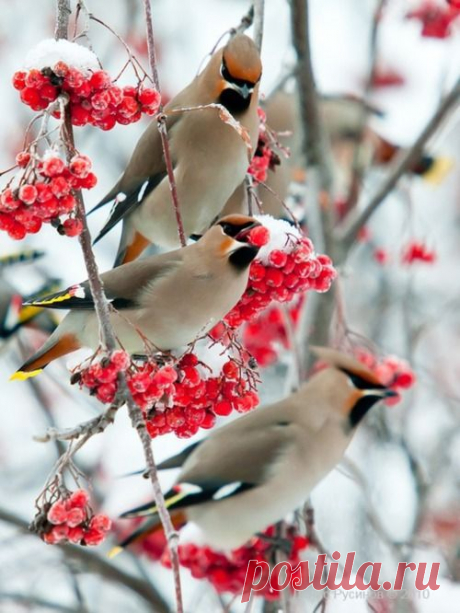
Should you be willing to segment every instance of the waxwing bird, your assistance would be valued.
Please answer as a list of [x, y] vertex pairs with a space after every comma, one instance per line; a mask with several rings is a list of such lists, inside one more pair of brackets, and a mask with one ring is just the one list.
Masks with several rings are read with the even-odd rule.
[[[290, 153], [288, 158], [281, 149], [279, 153], [279, 163], [272, 169], [268, 169], [266, 183], [267, 188], [263, 186], [257, 187], [257, 194], [262, 203], [263, 212], [274, 217], [291, 219], [282, 204], [287, 198], [291, 181], [295, 179], [299, 172], [303, 172], [304, 167], [301, 151], [301, 136], [299, 106], [296, 102], [294, 95], [278, 90], [261, 105], [266, 114], [266, 124], [269, 129], [275, 132], [278, 143]], [[241, 184], [227, 202], [222, 212], [223, 215], [235, 213], [248, 213], [248, 208], [246, 190], [244, 184]], [[258, 148], [254, 154], [258, 155]]]
[[[182, 91], [166, 105], [165, 110], [172, 160], [185, 235], [200, 234], [212, 224], [235, 189], [243, 181], [250, 157], [247, 145], [237, 131], [222, 119], [217, 108], [178, 112], [174, 110], [217, 103], [224, 106], [246, 131], [254, 152], [257, 142], [259, 121], [257, 113], [259, 83], [262, 69], [259, 53], [253, 41], [244, 34], [233, 36], [225, 46], [214, 53], [204, 70]], [[115, 202], [109, 219], [96, 240], [100, 239], [121, 220], [123, 224], [121, 241], [115, 262], [115, 266], [134, 260], [151, 243], [168, 248], [178, 247], [179, 242], [177, 225], [157, 122], [153, 120], [139, 141], [124, 173], [114, 187], [93, 210], [111, 201]]]
[[[247, 284], [250, 264], [258, 252], [258, 248], [248, 244], [247, 237], [251, 229], [261, 224], [251, 217], [235, 215], [226, 217], [210, 228], [197, 242], [178, 250], [153, 256], [123, 265], [101, 275], [106, 295], [112, 306], [111, 321], [116, 336], [126, 351], [137, 354], [146, 354], [145, 338], [158, 350], [173, 350], [183, 347], [205, 333], [231, 310], [243, 293]], [[98, 324], [88, 281], [60, 292], [28, 303], [33, 306], [71, 310], [41, 349], [27, 361], [11, 378], [23, 379], [36, 374], [53, 360], [85, 346], [95, 349], [99, 346]]]
[[[31, 296], [24, 297], [12, 283], [4, 277], [3, 272], [17, 265], [31, 263], [42, 257], [45, 253], [31, 250], [7, 255], [0, 257], [0, 339], [6, 341], [15, 335], [17, 331], [24, 327], [32, 327], [51, 335], [58, 323], [54, 318], [52, 314], [39, 307], [23, 306], [23, 302], [28, 300]], [[59, 280], [48, 278], [38, 290], [34, 292], [34, 296], [47, 294], [58, 289]]]
[[[309, 496], [310, 492], [341, 460], [358, 426], [371, 407], [380, 400], [396, 394], [379, 382], [370, 370], [354, 359], [332, 349], [314, 348], [316, 354], [327, 366], [315, 374], [299, 390], [280, 402], [255, 410], [212, 432], [209, 437], [189, 447], [160, 465], [160, 469], [181, 468], [176, 485], [164, 496], [176, 526], [192, 520], [200, 529], [205, 543], [219, 550], [234, 549], [299, 507]], [[147, 522], [121, 544], [120, 548], [158, 529], [159, 521], [154, 503], [149, 503], [125, 513], [121, 517], [148, 517]]]

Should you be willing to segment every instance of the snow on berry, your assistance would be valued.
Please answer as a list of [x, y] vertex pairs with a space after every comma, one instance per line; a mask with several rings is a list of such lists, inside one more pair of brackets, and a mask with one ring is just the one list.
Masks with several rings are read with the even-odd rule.
[[[88, 124], [110, 131], [117, 123], [125, 125], [138, 121], [143, 113], [150, 115], [156, 114], [161, 103], [160, 94], [154, 89], [146, 86], [139, 81], [136, 87], [128, 86], [122, 88], [115, 84], [109, 74], [101, 69], [96, 56], [88, 49], [78, 44], [62, 40], [45, 40], [28, 54], [25, 64], [26, 70], [17, 71], [13, 76], [13, 85], [20, 93], [20, 100], [37, 112], [43, 110], [63, 92], [68, 98], [72, 124], [79, 127]], [[55, 110], [52, 115], [59, 118], [61, 110]]]
[[239, 302], [225, 318], [226, 323], [233, 328], [239, 327], [244, 321], [249, 321], [273, 302], [288, 302], [308, 290], [327, 292], [336, 276], [336, 272], [329, 257], [325, 255], [317, 255], [310, 239], [306, 237], [296, 228], [286, 221], [276, 219], [268, 215], [255, 216], [269, 233], [269, 240], [260, 249], [257, 257], [251, 265], [248, 285], [245, 292]]
[[438, 4], [432, 0], [425, 0], [419, 7], [411, 11], [406, 14], [406, 19], [421, 21], [422, 27], [422, 37], [430, 38], [445, 39], [451, 35], [451, 27], [452, 23], [459, 15], [459, 10], [451, 2], [449, 6], [443, 6]]
[[127, 384], [134, 400], [143, 412], [148, 432], [152, 438], [171, 432], [182, 438], [187, 438], [197, 433], [200, 428], [209, 429], [215, 424], [217, 416], [225, 416], [234, 411], [243, 413], [255, 408], [259, 401], [256, 391], [257, 376], [253, 368], [250, 354], [241, 348], [237, 350], [225, 347], [207, 340], [179, 357], [156, 355], [144, 360], [140, 359], [118, 358], [119, 352], [91, 362], [74, 373], [72, 382], [86, 388], [103, 403], [111, 403], [115, 401], [118, 385], [117, 377], [120, 371], [125, 372]]
[[[272, 569], [277, 562], [276, 545], [261, 537], [255, 537], [241, 547], [232, 551], [228, 554], [214, 550], [206, 546], [201, 546], [191, 543], [179, 545], [179, 560], [182, 566], [188, 568], [195, 579], [207, 579], [218, 593], [228, 592], [241, 595], [248, 566], [250, 560], [266, 561]], [[290, 546], [290, 551], [286, 559], [294, 568], [300, 563], [300, 554], [308, 545], [308, 539], [300, 534], [297, 528], [293, 525], [287, 525], [282, 537]], [[257, 594], [268, 600], [278, 600], [281, 596], [281, 591], [275, 590], [269, 584]], [[262, 533], [269, 539], [276, 539], [277, 531], [276, 526], [270, 526]], [[165, 548], [162, 559], [163, 564], [170, 569], [171, 565], [168, 550]], [[145, 546], [144, 550], [148, 556], [150, 551]]]
[[86, 491], [81, 489], [71, 493], [67, 491], [61, 492], [55, 491], [50, 495], [49, 500], [42, 503], [32, 523], [32, 529], [48, 544], [55, 544], [65, 542], [71, 542], [75, 544], [94, 546], [99, 544], [104, 540], [111, 529], [112, 523], [109, 517], [104, 514], [94, 514], [89, 503], [89, 496]]
[[53, 39], [45, 39], [39, 43], [27, 53], [24, 63], [24, 68], [29, 69], [36, 69], [40, 70], [56, 64], [62, 62], [79, 70], [87, 74], [91, 71], [97, 71], [99, 68], [99, 63], [95, 54], [87, 48], [81, 45], [62, 39], [57, 40]]
[[90, 189], [96, 185], [98, 179], [91, 170], [91, 159], [76, 153], [68, 165], [55, 150], [48, 150], [41, 156], [32, 150], [19, 153], [16, 159], [21, 169], [10, 181], [0, 194], [0, 229], [6, 231], [11, 238], [21, 240], [29, 233], [38, 233], [43, 223], [51, 223], [60, 233], [69, 236], [78, 236], [82, 230], [82, 223], [74, 217], [77, 202], [73, 193], [76, 189]]
[[436, 251], [428, 249], [424, 243], [420, 241], [412, 241], [403, 249], [402, 258], [402, 263], [409, 265], [416, 263], [422, 263], [431, 264], [436, 261]]

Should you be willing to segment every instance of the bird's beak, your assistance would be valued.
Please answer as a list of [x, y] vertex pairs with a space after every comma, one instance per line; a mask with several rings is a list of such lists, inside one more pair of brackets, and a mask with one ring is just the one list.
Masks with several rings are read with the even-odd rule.
[[361, 396], [371, 396], [385, 398], [396, 397], [400, 395], [396, 392], [388, 388], [383, 388], [385, 389], [370, 389], [362, 390]]
[[262, 224], [256, 220], [253, 221], [253, 222], [247, 225], [234, 237], [236, 241], [241, 242], [246, 242], [245, 240], [253, 228], [258, 227]]
[[232, 89], [239, 93], [240, 96], [244, 99], [246, 99], [250, 97], [253, 92], [254, 88], [255, 87], [249, 87], [246, 83], [241, 86], [227, 81], [226, 83], [227, 85], [227, 89]]

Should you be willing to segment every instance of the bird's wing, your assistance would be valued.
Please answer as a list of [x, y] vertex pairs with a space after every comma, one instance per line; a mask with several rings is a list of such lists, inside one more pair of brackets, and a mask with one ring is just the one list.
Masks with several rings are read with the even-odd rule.
[[[136, 208], [155, 187], [164, 179], [167, 174], [163, 153], [162, 143], [156, 120], [153, 120], [138, 142], [128, 165], [121, 178], [110, 191], [89, 213], [114, 200], [115, 204], [111, 212], [109, 219], [96, 238], [94, 242], [98, 241], [120, 221]], [[177, 114], [166, 117], [166, 124], [168, 131], [172, 131], [180, 121], [181, 115]], [[173, 167], [176, 161], [173, 159]]]
[[[296, 427], [288, 421], [283, 421], [276, 418], [264, 423], [248, 419], [249, 415], [219, 430], [210, 438], [198, 443], [187, 452], [187, 448], [183, 453], [186, 459], [176, 486], [165, 495], [166, 505], [171, 510], [197, 505], [214, 500], [221, 500], [236, 496], [263, 483], [270, 472], [270, 467], [289, 447], [293, 443], [292, 429]], [[123, 513], [124, 518], [153, 515], [157, 512], [154, 500]], [[167, 467], [178, 467], [182, 453], [170, 459], [171, 464]], [[241, 422], [247, 422], [241, 427]], [[162, 468], [166, 467], [164, 462]]]
[[[184, 259], [180, 249], [166, 253], [155, 255], [140, 261], [135, 261], [109, 271], [101, 275], [105, 294], [112, 306], [118, 310], [128, 309], [136, 305], [139, 297], [146, 286], [150, 288], [154, 282], [178, 267]], [[88, 281], [73, 285], [62, 291], [46, 296], [35, 298], [25, 303], [26, 306], [62, 309], [79, 309], [90, 310], [94, 309], [94, 302]]]
[[[119, 190], [115, 196], [117, 199], [113, 207], [109, 218], [94, 241], [94, 245], [113, 228], [117, 224], [140, 205], [140, 204], [167, 175], [166, 170], [162, 170], [161, 172], [142, 179], [133, 186], [129, 191]], [[92, 212], [107, 202], [102, 202], [89, 212]]]

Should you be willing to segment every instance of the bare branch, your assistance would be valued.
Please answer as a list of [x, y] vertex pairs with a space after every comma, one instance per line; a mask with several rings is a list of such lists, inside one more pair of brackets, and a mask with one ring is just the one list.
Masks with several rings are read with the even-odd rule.
[[427, 142], [434, 134], [458, 102], [460, 98], [460, 79], [448, 95], [443, 100], [435, 113], [411, 148], [403, 154], [393, 171], [386, 179], [377, 193], [360, 213], [350, 212], [350, 218], [346, 218], [342, 226], [337, 233], [337, 237], [343, 241], [345, 247], [348, 248], [352, 245], [359, 231], [372, 215], [379, 206], [397, 185], [400, 179], [419, 159]]
[[232, 28], [230, 31], [231, 36], [235, 36], [236, 34], [240, 34], [246, 31], [253, 24], [254, 16], [254, 5], [251, 5], [248, 11], [242, 18], [239, 25], [235, 28]]
[[254, 0], [254, 33], [253, 35], [254, 41], [260, 53], [262, 46], [263, 37], [264, 15], [264, 0]]

